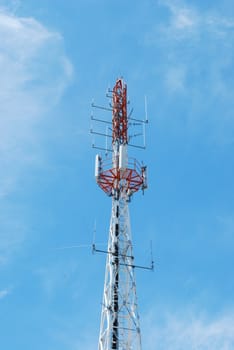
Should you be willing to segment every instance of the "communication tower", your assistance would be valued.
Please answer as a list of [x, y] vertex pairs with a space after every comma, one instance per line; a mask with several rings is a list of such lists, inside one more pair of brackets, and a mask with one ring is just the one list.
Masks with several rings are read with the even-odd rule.
[[111, 137], [112, 142], [110, 149], [112, 156], [109, 160], [108, 157], [102, 158], [101, 155], [96, 155], [95, 170], [95, 176], [98, 185], [106, 194], [112, 198], [112, 208], [109, 233], [108, 247], [106, 251], [96, 249], [95, 244], [93, 246], [93, 251], [105, 252], [107, 255], [104, 288], [98, 350], [141, 350], [141, 336], [138, 311], [136, 289], [136, 285], [134, 273], [136, 267], [152, 269], [154, 263], [150, 268], [135, 265], [134, 261], [128, 204], [132, 195], [140, 189], [144, 191], [147, 187], [146, 167], [139, 164], [137, 160], [128, 157], [128, 147], [130, 143], [131, 136], [128, 136], [129, 126], [144, 125], [148, 120], [138, 120], [131, 117], [131, 111], [128, 115], [127, 108], [128, 104], [127, 97], [127, 87], [122, 78], [117, 80], [112, 90], [109, 90], [107, 97], [111, 98], [110, 108], [106, 108], [93, 105], [93, 107], [110, 110], [112, 113], [112, 122], [91, 117], [94, 120], [111, 124], [111, 136], [107, 132], [104, 134], [91, 130], [91, 133]]

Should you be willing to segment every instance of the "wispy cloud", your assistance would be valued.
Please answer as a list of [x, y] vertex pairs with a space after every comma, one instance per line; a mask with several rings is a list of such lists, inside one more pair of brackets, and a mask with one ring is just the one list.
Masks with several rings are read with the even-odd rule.
[[144, 321], [145, 325], [144, 330], [146, 343], [145, 347], [150, 350], [158, 349], [161, 350], [185, 350], [189, 349], [193, 350], [197, 349], [204, 350], [212, 349], [213, 350], [231, 350], [234, 346], [234, 314], [232, 313], [225, 314], [218, 317], [211, 318], [204, 315], [191, 312], [177, 313], [168, 313], [162, 320], [157, 320], [156, 316], [151, 312]]
[[[167, 31], [168, 35], [171, 31], [171, 34], [176, 35], [188, 35], [195, 32], [196, 28], [197, 29], [201, 22], [201, 18], [199, 14], [195, 9], [190, 6], [186, 6], [184, 3], [176, 1], [170, 0], [166, 0], [162, 1], [159, 1], [159, 4], [168, 8], [170, 12], [170, 17], [169, 24], [167, 27]], [[162, 28], [166, 33], [166, 27]]]
[[160, 28], [163, 34], [167, 34], [171, 38], [182, 39], [188, 37], [199, 35], [204, 31], [209, 31], [217, 35], [225, 35], [227, 30], [234, 29], [234, 19], [230, 17], [230, 18], [221, 16], [217, 13], [209, 11], [207, 12], [201, 12], [198, 7], [192, 5], [186, 1], [166, 0], [161, 0], [159, 4], [167, 8], [169, 12], [169, 19], [166, 25], [162, 25]]
[[0, 12], [0, 32], [1, 40], [0, 47], [1, 51], [0, 60], [0, 72], [1, 76], [0, 87], [0, 137], [1, 169], [5, 169], [1, 172], [0, 178], [1, 188], [0, 196], [5, 196], [17, 178], [20, 167], [26, 163], [31, 163], [35, 158], [35, 148], [38, 143], [38, 139], [39, 135], [36, 129], [37, 124], [41, 121], [47, 111], [53, 107], [58, 101], [72, 76], [72, 65], [64, 53], [62, 45], [62, 38], [60, 34], [55, 32], [50, 31], [33, 18], [22, 18], [14, 16], [5, 12]]
[[168, 69], [165, 75], [165, 83], [168, 89], [173, 92], [175, 91], [178, 92], [185, 92], [186, 80], [186, 67], [177, 65], [179, 66], [175, 67], [172, 67]]
[[[233, 112], [234, 102], [233, 70], [234, 19], [227, 14], [220, 15], [213, 9], [202, 11], [198, 5], [191, 5], [188, 1], [162, 0], [157, 3], [167, 11], [164, 19], [153, 25], [146, 35], [144, 43], [148, 49], [157, 49], [157, 65], [154, 70], [164, 94], [171, 99], [176, 98], [180, 95], [184, 100], [183, 104], [186, 110], [186, 125], [193, 129], [198, 127], [206, 128], [212, 142], [224, 143], [228, 144], [233, 143], [234, 123]], [[189, 106], [188, 111], [185, 106]]]
[[0, 300], [4, 298], [8, 295], [9, 295], [10, 291], [9, 289], [2, 289], [4, 290], [0, 290]]
[[[0, 208], [3, 215], [0, 219], [0, 229], [1, 233], [0, 246], [0, 261], [4, 261], [7, 254], [5, 248], [7, 243], [9, 252], [11, 246], [15, 246], [16, 242], [21, 241], [25, 235], [20, 231], [26, 225], [25, 221], [19, 213], [22, 209], [16, 210], [13, 201], [10, 197], [17, 188], [19, 181], [34, 164], [38, 164], [42, 161], [41, 144], [41, 138], [39, 125], [46, 120], [45, 118], [48, 113], [59, 101], [64, 91], [70, 82], [73, 75], [73, 66], [64, 52], [63, 43], [63, 38], [60, 33], [50, 30], [34, 18], [28, 17], [20, 17], [9, 12], [2, 8], [0, 12], [0, 35], [1, 39], [0, 46], [0, 131]], [[11, 228], [17, 226], [17, 230]]]

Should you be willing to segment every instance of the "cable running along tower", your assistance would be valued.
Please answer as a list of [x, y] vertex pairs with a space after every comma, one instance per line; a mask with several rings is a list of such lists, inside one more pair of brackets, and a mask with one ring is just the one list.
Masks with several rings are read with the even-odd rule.
[[112, 159], [103, 158], [96, 154], [95, 173], [96, 181], [102, 190], [108, 195], [112, 197], [112, 208], [109, 233], [109, 238], [107, 251], [97, 250], [94, 243], [93, 247], [94, 251], [105, 252], [107, 255], [102, 309], [98, 350], [141, 350], [141, 336], [137, 303], [136, 286], [134, 271], [136, 267], [141, 267], [134, 264], [132, 243], [128, 205], [131, 196], [140, 189], [147, 189], [146, 171], [146, 167], [141, 165], [134, 159], [128, 157], [128, 149], [130, 137], [128, 134], [129, 126], [144, 125], [148, 120], [138, 120], [131, 117], [131, 112], [128, 116], [127, 109], [127, 87], [122, 78], [117, 80], [113, 90], [108, 91], [108, 95], [111, 99], [110, 108], [106, 108], [93, 105], [95, 107], [112, 111], [112, 122], [91, 118], [94, 120], [111, 124], [111, 135], [98, 133], [91, 130], [91, 133], [111, 137], [112, 141], [111, 149], [112, 153]]

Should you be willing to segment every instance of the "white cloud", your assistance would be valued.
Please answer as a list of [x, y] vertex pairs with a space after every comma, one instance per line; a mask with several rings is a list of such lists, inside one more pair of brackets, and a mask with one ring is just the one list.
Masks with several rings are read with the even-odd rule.
[[2, 299], [6, 297], [10, 292], [8, 289], [2, 289], [4, 290], [0, 290], [0, 299]]
[[[53, 107], [59, 100], [64, 90], [72, 77], [72, 65], [64, 53], [62, 45], [62, 37], [58, 33], [50, 31], [33, 18], [22, 18], [14, 16], [5, 12], [0, 12], [0, 35], [1, 39], [0, 46], [0, 135], [1, 169], [0, 181], [1, 195], [6, 195], [7, 191], [17, 177], [16, 173], [20, 171], [20, 165], [27, 163], [31, 163], [35, 157], [34, 151], [38, 140], [38, 133], [36, 130], [37, 123], [41, 121], [47, 111]], [[32, 148], [32, 152], [26, 151], [27, 148]], [[14, 167], [14, 173], [12, 170], [12, 164]]]
[[179, 5], [177, 4], [173, 1], [166, 1], [161, 3], [168, 7], [171, 13], [171, 28], [179, 30], [186, 30], [187, 31], [196, 27], [199, 23], [199, 17], [195, 10], [190, 7], [187, 7], [183, 5]]
[[226, 314], [212, 319], [203, 315], [199, 315], [196, 313], [188, 312], [180, 313], [169, 313], [162, 320], [157, 320], [155, 315], [151, 312], [144, 321], [144, 331], [145, 347], [149, 350], [188, 350], [186, 349], [195, 350], [230, 350], [234, 348], [234, 314], [232, 313]]
[[[156, 25], [154, 30], [147, 35], [147, 40], [148, 44], [152, 44], [161, 37], [169, 39], [169, 38], [173, 38], [177, 40], [182, 39], [190, 35], [196, 35], [202, 23], [202, 18], [198, 11], [194, 8], [192, 6], [188, 6], [184, 3], [172, 0], [158, 0], [159, 5], [168, 8], [169, 17], [166, 25]], [[157, 35], [158, 29], [160, 33], [160, 36]]]
[[48, 112], [52, 110], [59, 101], [64, 91], [72, 79], [73, 73], [73, 66], [64, 52], [62, 35], [57, 32], [52, 31], [35, 19], [30, 17], [20, 17], [8, 12], [2, 8], [0, 13], [0, 92], [0, 207], [2, 215], [0, 221], [1, 238], [0, 243], [0, 261], [4, 261], [7, 254], [5, 250], [6, 240], [10, 252], [10, 246], [15, 246], [17, 242], [23, 240], [26, 234], [14, 229], [25, 229], [25, 221], [22, 217], [22, 208], [16, 210], [13, 201], [10, 201], [10, 195], [16, 190], [20, 180], [32, 166], [41, 162], [43, 158], [42, 151], [42, 137], [39, 126], [48, 119]]
[[189, 28], [194, 26], [195, 25], [195, 21], [191, 14], [186, 11], [181, 11], [180, 14], [179, 12], [175, 18], [175, 23], [174, 23], [176, 27], [181, 29], [184, 28]]

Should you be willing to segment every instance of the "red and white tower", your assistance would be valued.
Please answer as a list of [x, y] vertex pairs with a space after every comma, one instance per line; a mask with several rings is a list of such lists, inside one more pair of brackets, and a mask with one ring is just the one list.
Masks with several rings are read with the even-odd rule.
[[127, 112], [127, 87], [122, 78], [117, 80], [115, 86], [111, 92], [112, 98], [111, 108], [112, 112], [112, 159], [103, 158], [99, 155], [96, 156], [95, 173], [96, 180], [101, 189], [108, 195], [112, 197], [112, 207], [107, 254], [104, 288], [98, 350], [141, 350], [141, 336], [138, 311], [135, 279], [134, 272], [135, 267], [133, 253], [128, 204], [131, 196], [140, 189], [147, 189], [146, 174], [146, 167], [141, 165], [134, 159], [128, 157], [128, 147], [129, 141], [128, 130], [130, 117]]

